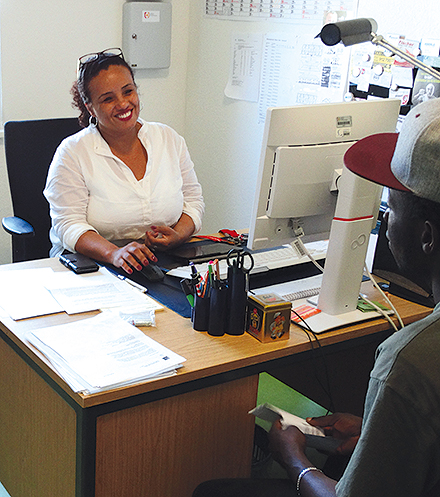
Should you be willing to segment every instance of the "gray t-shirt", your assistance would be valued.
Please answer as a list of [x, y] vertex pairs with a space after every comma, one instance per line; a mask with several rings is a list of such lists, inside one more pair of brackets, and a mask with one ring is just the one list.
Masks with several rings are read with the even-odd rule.
[[365, 404], [362, 434], [342, 478], [336, 487], [337, 497], [392, 497], [440, 496], [440, 304], [438, 304], [431, 315], [398, 331], [378, 347], [375, 364], [371, 373]]

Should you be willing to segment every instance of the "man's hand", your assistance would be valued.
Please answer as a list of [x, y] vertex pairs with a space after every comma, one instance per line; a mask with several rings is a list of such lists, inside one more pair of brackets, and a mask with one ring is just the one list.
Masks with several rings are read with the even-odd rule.
[[305, 455], [306, 441], [305, 435], [296, 427], [293, 426], [283, 429], [280, 420], [276, 420], [273, 424], [269, 434], [269, 447], [276, 461], [280, 463], [287, 471], [290, 468], [302, 467], [308, 464], [308, 461]]
[[362, 418], [348, 413], [335, 413], [326, 416], [311, 418], [307, 418], [306, 420], [310, 425], [323, 428], [326, 435], [328, 435], [343, 441], [335, 451], [339, 454], [348, 455], [352, 453], [357, 443], [361, 432]]
[[[305, 435], [298, 428], [293, 426], [283, 429], [280, 420], [276, 420], [273, 424], [269, 434], [269, 447], [274, 457], [286, 470], [291, 480], [297, 485], [299, 475], [304, 469], [313, 467], [312, 463], [308, 460], [305, 454], [306, 442]], [[301, 495], [305, 497], [336, 497], [335, 488], [336, 481], [325, 476], [322, 472], [314, 471], [308, 471], [301, 481]]]

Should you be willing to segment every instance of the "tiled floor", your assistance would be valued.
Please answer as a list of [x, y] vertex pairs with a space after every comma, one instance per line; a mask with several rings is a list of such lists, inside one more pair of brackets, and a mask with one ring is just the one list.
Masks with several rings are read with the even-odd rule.
[[2, 484], [0, 482], [0, 497], [10, 497], [9, 493], [5, 490]]

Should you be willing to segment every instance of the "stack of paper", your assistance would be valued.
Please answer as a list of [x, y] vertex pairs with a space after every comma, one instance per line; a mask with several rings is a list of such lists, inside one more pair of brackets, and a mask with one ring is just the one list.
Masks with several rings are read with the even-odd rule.
[[172, 374], [186, 359], [163, 346], [144, 334], [139, 330], [110, 311], [106, 311], [96, 316], [66, 324], [49, 327], [29, 332], [26, 338], [34, 346], [42, 352], [59, 374], [75, 392], [92, 393], [140, 382], [167, 374]]

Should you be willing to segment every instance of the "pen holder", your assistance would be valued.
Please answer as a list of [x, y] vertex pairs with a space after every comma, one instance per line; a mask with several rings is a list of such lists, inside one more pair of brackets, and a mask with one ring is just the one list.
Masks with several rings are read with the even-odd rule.
[[210, 308], [210, 297], [201, 297], [196, 293], [194, 297], [194, 306], [192, 310], [191, 320], [193, 325], [193, 329], [197, 331], [208, 331]]
[[226, 332], [230, 335], [240, 335], [244, 334], [245, 327], [247, 303], [246, 280], [246, 276], [244, 272], [233, 267], [229, 267], [228, 272], [228, 319]]
[[228, 288], [226, 282], [217, 282], [219, 285], [211, 287], [210, 296], [209, 321], [208, 330], [208, 334], [212, 336], [223, 336], [226, 330], [228, 295]]

